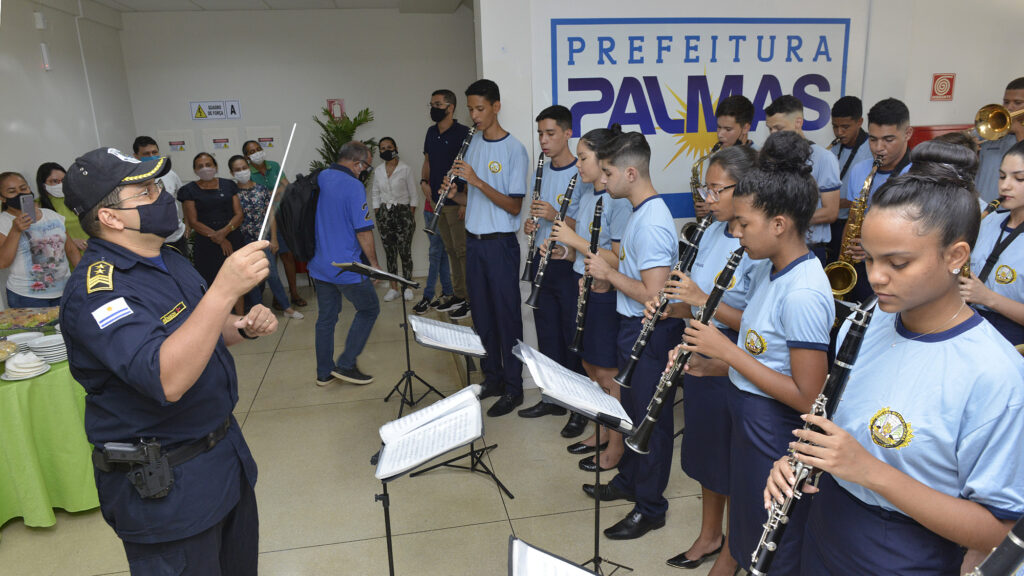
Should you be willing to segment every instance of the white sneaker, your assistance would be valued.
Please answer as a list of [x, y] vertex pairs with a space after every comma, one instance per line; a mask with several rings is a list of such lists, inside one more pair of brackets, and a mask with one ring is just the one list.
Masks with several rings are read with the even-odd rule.
[[387, 302], [393, 301], [398, 298], [400, 294], [397, 290], [393, 289], [389, 289], [383, 298], [384, 301]]
[[304, 318], [304, 315], [300, 312], [293, 310], [292, 312], [284, 311], [284, 316], [288, 318], [299, 320]]
[[404, 299], [407, 301], [412, 301], [414, 297], [413, 291], [410, 288], [406, 288], [404, 292]]

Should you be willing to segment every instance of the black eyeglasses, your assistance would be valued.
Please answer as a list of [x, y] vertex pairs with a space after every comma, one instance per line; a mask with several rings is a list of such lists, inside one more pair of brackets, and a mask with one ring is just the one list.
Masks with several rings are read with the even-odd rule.
[[719, 202], [721, 193], [736, 186], [735, 184], [721, 187], [716, 189], [706, 184], [703, 186], [699, 187], [697, 191], [704, 201]]

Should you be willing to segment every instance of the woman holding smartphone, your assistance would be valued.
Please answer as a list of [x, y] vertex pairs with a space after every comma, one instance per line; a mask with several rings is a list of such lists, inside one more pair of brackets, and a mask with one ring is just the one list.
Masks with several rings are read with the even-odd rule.
[[78, 264], [81, 254], [69, 238], [64, 224], [65, 218], [52, 210], [36, 207], [32, 192], [25, 178], [17, 172], [0, 172], [0, 209], [0, 268], [11, 270], [6, 285], [7, 305], [11, 308], [46, 307], [57, 306], [70, 273], [69, 263], [73, 266]]

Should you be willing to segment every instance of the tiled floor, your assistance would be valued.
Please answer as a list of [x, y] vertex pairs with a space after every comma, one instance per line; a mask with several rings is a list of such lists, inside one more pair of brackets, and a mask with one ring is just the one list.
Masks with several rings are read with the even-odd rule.
[[[398, 401], [382, 401], [405, 370], [400, 302], [381, 303], [382, 309], [370, 342], [360, 359], [360, 367], [377, 378], [373, 384], [361, 387], [341, 383], [318, 389], [314, 384], [313, 328], [316, 316], [315, 296], [305, 288], [303, 294], [309, 302], [304, 320], [284, 320], [277, 334], [232, 348], [239, 374], [240, 400], [235, 412], [260, 469], [257, 491], [261, 519], [260, 575], [387, 575], [387, 554], [382, 506], [373, 497], [382, 490], [368, 461], [379, 446], [378, 427], [397, 415]], [[557, 435], [566, 418], [556, 416], [527, 421], [514, 414], [495, 419], [485, 417], [485, 442], [499, 445], [488, 457], [488, 463], [516, 497], [510, 500], [485, 476], [446, 468], [415, 478], [402, 477], [389, 485], [395, 562], [397, 575], [506, 575], [508, 537], [512, 534], [561, 556], [582, 562], [593, 555], [593, 502], [582, 493], [580, 486], [594, 477], [578, 470], [575, 457], [564, 452], [568, 442]], [[97, 511], [72, 514], [57, 511], [57, 525], [46, 529], [28, 529], [16, 518], [3, 526], [0, 544], [0, 576], [128, 574], [120, 542]], [[682, 550], [698, 533], [700, 508], [699, 486], [680, 471], [677, 462], [666, 494], [671, 503], [666, 527], [633, 542], [614, 542], [601, 537], [601, 556], [634, 567], [636, 575], [687, 574], [665, 565], [665, 560]], [[412, 344], [412, 366], [424, 379], [446, 393], [462, 387], [455, 357]], [[602, 529], [619, 520], [631, 506], [606, 504], [601, 510]], [[352, 313], [347, 302], [335, 337], [340, 352]], [[524, 406], [533, 405], [539, 394], [529, 389]], [[710, 563], [687, 573], [705, 575]], [[437, 399], [433, 394], [420, 406]]]

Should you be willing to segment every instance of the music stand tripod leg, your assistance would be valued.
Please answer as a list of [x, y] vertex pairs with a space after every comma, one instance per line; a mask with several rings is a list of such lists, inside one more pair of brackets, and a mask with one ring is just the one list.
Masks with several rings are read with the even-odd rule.
[[[469, 452], [428, 467], [410, 474], [411, 478], [439, 468], [444, 467], [456, 468], [486, 475], [491, 477], [497, 485], [510, 499], [514, 499], [514, 495], [505, 486], [491, 469], [483, 461], [483, 456], [493, 449], [498, 448], [496, 444], [489, 445], [479, 449], [475, 449], [475, 442], [471, 442]], [[453, 463], [468, 457], [470, 460], [470, 466], [465, 466]]]
[[[403, 321], [400, 325], [403, 329], [407, 369], [383, 401], [387, 402], [397, 392], [401, 399], [399, 413], [400, 418], [403, 414], [405, 406], [413, 407], [432, 391], [442, 398], [446, 396], [415, 373], [411, 365], [411, 354], [409, 338], [409, 321], [406, 300], [401, 298], [403, 310]], [[413, 377], [425, 385], [428, 389], [417, 399], [412, 387]]]
[[375, 501], [382, 502], [384, 513], [386, 533], [386, 540], [388, 555], [389, 576], [394, 576], [395, 572], [394, 570], [393, 551], [392, 535], [389, 510], [390, 506], [389, 497], [387, 491], [387, 485], [385, 481], [382, 481], [383, 493], [375, 495]]
[[607, 574], [607, 576], [614, 574], [621, 569], [631, 573], [634, 570], [630, 567], [605, 559], [600, 556], [600, 515], [601, 501], [599, 495], [601, 466], [600, 465], [601, 444], [600, 439], [600, 433], [603, 427], [598, 421], [594, 420], [596, 425], [595, 446], [595, 481], [594, 544], [594, 554], [591, 559], [581, 564], [581, 568], [592, 564], [594, 568], [593, 571], [602, 576], [606, 576], [601, 564], [606, 564], [615, 567], [612, 571]]

